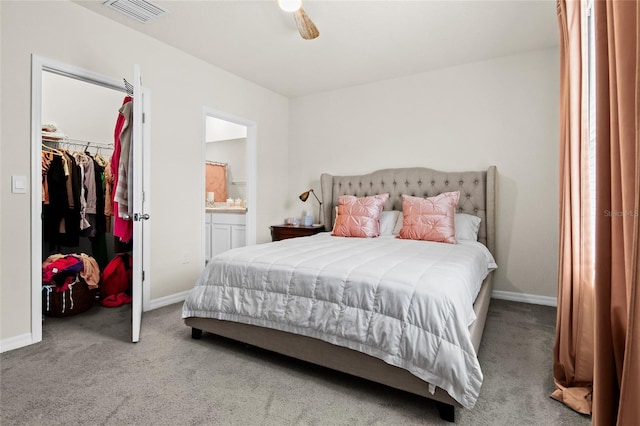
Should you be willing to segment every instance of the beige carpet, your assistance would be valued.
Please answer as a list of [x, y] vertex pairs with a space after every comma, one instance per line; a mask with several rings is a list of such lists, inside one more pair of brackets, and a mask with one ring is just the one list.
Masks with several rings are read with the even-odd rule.
[[[43, 327], [43, 343], [1, 354], [0, 425], [11, 425], [429, 425], [448, 424], [439, 418], [435, 404], [421, 398], [207, 334], [199, 341], [192, 340], [180, 317], [181, 303], [144, 314], [141, 341], [136, 344], [129, 343], [129, 307], [110, 309], [96, 306], [86, 313], [67, 318], [46, 318]], [[456, 424], [464, 425], [589, 425], [591, 419], [576, 413], [549, 398], [553, 388], [551, 361], [555, 316], [555, 308], [493, 300], [479, 355], [485, 378], [479, 400], [473, 410], [456, 409]]]

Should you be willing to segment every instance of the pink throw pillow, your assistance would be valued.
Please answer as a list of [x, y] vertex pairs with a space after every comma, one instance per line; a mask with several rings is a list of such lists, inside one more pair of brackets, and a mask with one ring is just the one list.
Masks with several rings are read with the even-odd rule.
[[336, 236], [351, 237], [376, 237], [380, 235], [380, 225], [379, 218], [384, 205], [390, 194], [387, 193], [378, 195], [358, 198], [354, 196], [346, 195], [338, 198], [338, 211], [332, 235]]
[[398, 237], [404, 239], [423, 240], [456, 244], [455, 231], [455, 223], [454, 219], [455, 211], [460, 195], [459, 191], [447, 192], [434, 197], [424, 198], [402, 195], [403, 213], [403, 224]]

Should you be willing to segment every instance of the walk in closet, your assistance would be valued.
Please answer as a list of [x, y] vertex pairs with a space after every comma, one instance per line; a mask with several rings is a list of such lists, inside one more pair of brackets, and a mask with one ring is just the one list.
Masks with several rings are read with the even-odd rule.
[[121, 91], [50, 72], [42, 72], [42, 156], [42, 206], [43, 316], [45, 326], [48, 318], [65, 317], [55, 321], [58, 327], [70, 318], [110, 306], [125, 309], [130, 300], [126, 294], [106, 300], [102, 285], [103, 273], [113, 259], [120, 256], [130, 256], [132, 240], [130, 225], [117, 218], [119, 205], [114, 200], [116, 189], [127, 199], [126, 188], [116, 188], [120, 158], [126, 165], [129, 149], [118, 139], [125, 133], [130, 122], [130, 99], [125, 90]]

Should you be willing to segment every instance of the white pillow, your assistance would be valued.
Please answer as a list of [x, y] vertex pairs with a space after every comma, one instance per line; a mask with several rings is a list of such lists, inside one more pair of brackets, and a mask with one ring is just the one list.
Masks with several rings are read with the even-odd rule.
[[477, 216], [469, 214], [461, 213], [456, 213], [454, 216], [455, 236], [456, 240], [468, 240], [477, 241], [479, 228], [481, 222], [481, 218]]
[[392, 234], [393, 235], [399, 235], [401, 229], [403, 225], [403, 216], [402, 211], [399, 211], [399, 214], [393, 229]]
[[[477, 237], [481, 220], [478, 216], [462, 213], [456, 213], [454, 216], [455, 236], [456, 240], [468, 240], [477, 241]], [[403, 216], [401, 213], [398, 218], [393, 231], [393, 235], [398, 235], [403, 225]]]
[[379, 219], [380, 225], [380, 236], [389, 235], [395, 235], [394, 231], [398, 217], [402, 216], [400, 211], [382, 211]]

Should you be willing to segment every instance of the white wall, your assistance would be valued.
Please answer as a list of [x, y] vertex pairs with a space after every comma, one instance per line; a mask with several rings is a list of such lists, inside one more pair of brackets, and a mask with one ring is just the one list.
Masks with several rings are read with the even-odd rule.
[[238, 124], [210, 116], [206, 116], [205, 142], [211, 142], [234, 139], [245, 138], [247, 137], [247, 130], [246, 126]]
[[[90, 141], [105, 144], [113, 144], [115, 121], [118, 114], [118, 110], [122, 104], [125, 94], [116, 90], [48, 72], [42, 72], [42, 124], [55, 124], [60, 132], [64, 133], [69, 138]], [[111, 154], [112, 150], [100, 152], [107, 157]], [[72, 149], [81, 150], [80, 148], [72, 147]]]
[[[0, 341], [22, 338], [30, 333], [31, 278], [29, 274], [30, 242], [30, 195], [10, 194], [10, 175], [30, 176], [30, 99], [31, 54], [36, 54], [113, 78], [131, 78], [134, 62], [141, 65], [144, 86], [151, 90], [151, 248], [151, 300], [165, 297], [191, 289], [204, 262], [202, 250], [203, 204], [202, 192], [203, 170], [203, 106], [257, 122], [258, 177], [257, 200], [257, 238], [259, 242], [270, 240], [268, 226], [280, 220], [284, 206], [273, 200], [282, 200], [287, 190], [287, 156], [279, 154], [287, 150], [288, 128], [288, 99], [276, 94], [94, 13], [81, 6], [66, 1], [44, 2], [1, 2], [1, 86], [0, 203], [2, 210], [0, 217]], [[189, 253], [189, 264], [181, 263], [183, 253]]]
[[320, 190], [319, 177], [322, 172], [344, 175], [366, 173], [381, 168], [423, 166], [449, 171], [480, 170], [496, 164], [499, 176], [496, 289], [552, 297], [556, 296], [557, 270], [558, 196], [558, 113], [559, 74], [558, 49], [551, 49], [448, 68], [397, 79], [299, 98], [290, 103], [289, 175], [290, 187], [288, 210], [296, 216], [306, 205], [297, 200], [297, 195], [310, 187]]

